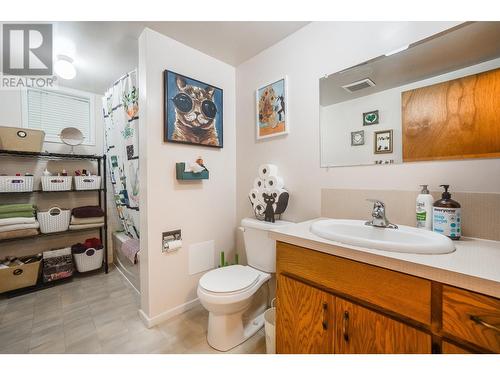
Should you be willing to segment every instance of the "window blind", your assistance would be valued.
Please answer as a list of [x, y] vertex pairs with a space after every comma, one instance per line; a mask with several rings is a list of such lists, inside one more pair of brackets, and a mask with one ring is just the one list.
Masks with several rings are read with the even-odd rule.
[[46, 140], [51, 141], [60, 141], [59, 135], [64, 128], [69, 127], [74, 127], [80, 130], [84, 137], [84, 144], [92, 143], [91, 134], [91, 107], [90, 98], [81, 97], [64, 93], [29, 88], [27, 91], [27, 127], [30, 128], [43, 130], [46, 134]]

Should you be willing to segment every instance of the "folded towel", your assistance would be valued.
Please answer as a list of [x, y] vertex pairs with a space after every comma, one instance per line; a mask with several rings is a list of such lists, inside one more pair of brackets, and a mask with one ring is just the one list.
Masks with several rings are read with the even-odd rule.
[[85, 224], [73, 225], [69, 225], [69, 230], [76, 230], [94, 228], [98, 228], [104, 226], [104, 223], [97, 223], [93, 224]]
[[37, 222], [33, 223], [27, 224], [20, 224], [8, 225], [0, 226], [0, 234], [1, 232], [5, 232], [23, 229], [35, 229], [39, 228], [39, 223]]
[[34, 217], [13, 217], [11, 218], [6, 218], [0, 219], [0, 226], [6, 225], [21, 224], [26, 224], [35, 223], [35, 221], [36, 221]]
[[140, 246], [140, 244], [139, 240], [131, 238], [125, 241], [122, 245], [120, 249], [120, 250], [124, 256], [128, 258], [132, 264], [136, 264], [137, 262], [137, 255], [140, 249], [139, 244]]
[[0, 205], [0, 213], [9, 213], [13, 212], [34, 210], [34, 208], [32, 204], [8, 204], [4, 205]]
[[11, 238], [30, 237], [35, 236], [39, 234], [39, 233], [37, 229], [20, 229], [22, 230], [17, 230], [2, 232], [0, 232], [0, 240], [11, 239]]
[[34, 211], [32, 210], [28, 211], [19, 211], [7, 213], [0, 213], [0, 219], [6, 218], [21, 217], [34, 217]]
[[104, 216], [104, 212], [102, 211], [101, 207], [97, 206], [80, 206], [82, 207], [77, 207], [72, 209], [72, 215], [76, 218], [85, 218], [98, 217], [102, 217]]
[[77, 224], [75, 225], [84, 224], [89, 224], [104, 223], [104, 218], [103, 216], [99, 217], [79, 218], [72, 215], [71, 218], [70, 224]]
[[88, 248], [93, 248], [97, 249], [102, 247], [102, 243], [100, 239], [93, 237], [95, 238], [90, 238], [85, 240], [84, 245]]

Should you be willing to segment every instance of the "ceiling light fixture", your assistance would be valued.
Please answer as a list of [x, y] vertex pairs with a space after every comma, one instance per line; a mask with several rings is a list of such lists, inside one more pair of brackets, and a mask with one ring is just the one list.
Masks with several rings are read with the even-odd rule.
[[384, 55], [386, 56], [390, 56], [397, 53], [401, 52], [409, 48], [409, 45], [405, 45], [399, 48], [389, 52]]
[[56, 60], [54, 68], [57, 75], [62, 78], [68, 80], [75, 78], [76, 74], [76, 69], [73, 64], [73, 59], [65, 55], [57, 55], [57, 60]]

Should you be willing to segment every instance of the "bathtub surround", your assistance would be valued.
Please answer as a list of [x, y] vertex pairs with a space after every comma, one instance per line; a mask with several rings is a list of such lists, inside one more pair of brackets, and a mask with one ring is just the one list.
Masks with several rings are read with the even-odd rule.
[[[245, 198], [253, 181], [255, 168], [267, 161], [278, 166], [292, 197], [285, 216], [286, 220], [299, 221], [321, 216], [321, 189], [366, 189], [414, 191], [408, 211], [413, 224], [415, 213], [415, 199], [418, 187], [422, 182], [436, 187], [445, 180], [458, 192], [500, 193], [500, 164], [499, 159], [422, 162], [393, 165], [344, 167], [340, 168], [320, 168], [319, 129], [319, 104], [318, 79], [324, 75], [344, 69], [455, 26], [459, 22], [333, 22], [323, 23], [313, 22], [258, 55], [238, 66], [236, 70], [238, 128], [237, 133], [237, 220], [253, 214]], [[293, 123], [293, 130], [287, 137], [255, 142], [253, 135], [254, 101], [254, 88], [274, 77], [285, 74], [288, 78], [289, 88], [289, 115]], [[357, 219], [371, 212], [368, 206], [363, 212], [357, 211]], [[465, 208], [466, 201], [457, 194], [456, 198], [464, 203], [464, 215], [468, 215]], [[391, 203], [387, 212], [392, 221], [398, 222], [397, 217], [391, 217]], [[244, 249], [240, 235], [238, 241], [238, 251]], [[350, 208], [352, 201], [342, 201], [343, 207]]]
[[[141, 109], [139, 146], [141, 150], [140, 167], [141, 195], [141, 211], [140, 216], [141, 248], [148, 251], [141, 251], [141, 316], [149, 327], [197, 305], [196, 287], [202, 274], [189, 275], [189, 247], [196, 243], [214, 240], [216, 254], [223, 250], [231, 259], [234, 247], [236, 224], [235, 197], [236, 152], [235, 147], [235, 68], [149, 29], [145, 29], [139, 39], [139, 105]], [[163, 142], [163, 132], [164, 99], [163, 94], [163, 72], [167, 69], [211, 84], [224, 90], [224, 149]], [[175, 162], [181, 160], [193, 160], [201, 156], [210, 170], [210, 179], [201, 181], [177, 181], [175, 171]], [[183, 248], [171, 253], [162, 254], [162, 232], [182, 229]]]

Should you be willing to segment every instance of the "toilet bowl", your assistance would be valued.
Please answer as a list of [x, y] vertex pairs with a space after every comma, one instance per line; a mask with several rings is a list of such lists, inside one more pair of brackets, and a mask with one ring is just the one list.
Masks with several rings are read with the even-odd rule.
[[275, 273], [276, 255], [275, 242], [268, 237], [268, 230], [278, 227], [291, 224], [284, 221], [269, 223], [250, 218], [245, 218], [241, 222], [248, 263], [247, 266], [235, 265], [218, 268], [208, 272], [202, 276], [199, 282], [197, 292], [200, 302], [209, 313], [207, 340], [210, 346], [221, 351], [229, 350], [245, 341], [256, 333], [264, 324], [263, 313], [268, 306], [269, 294], [267, 288], [263, 288]]

